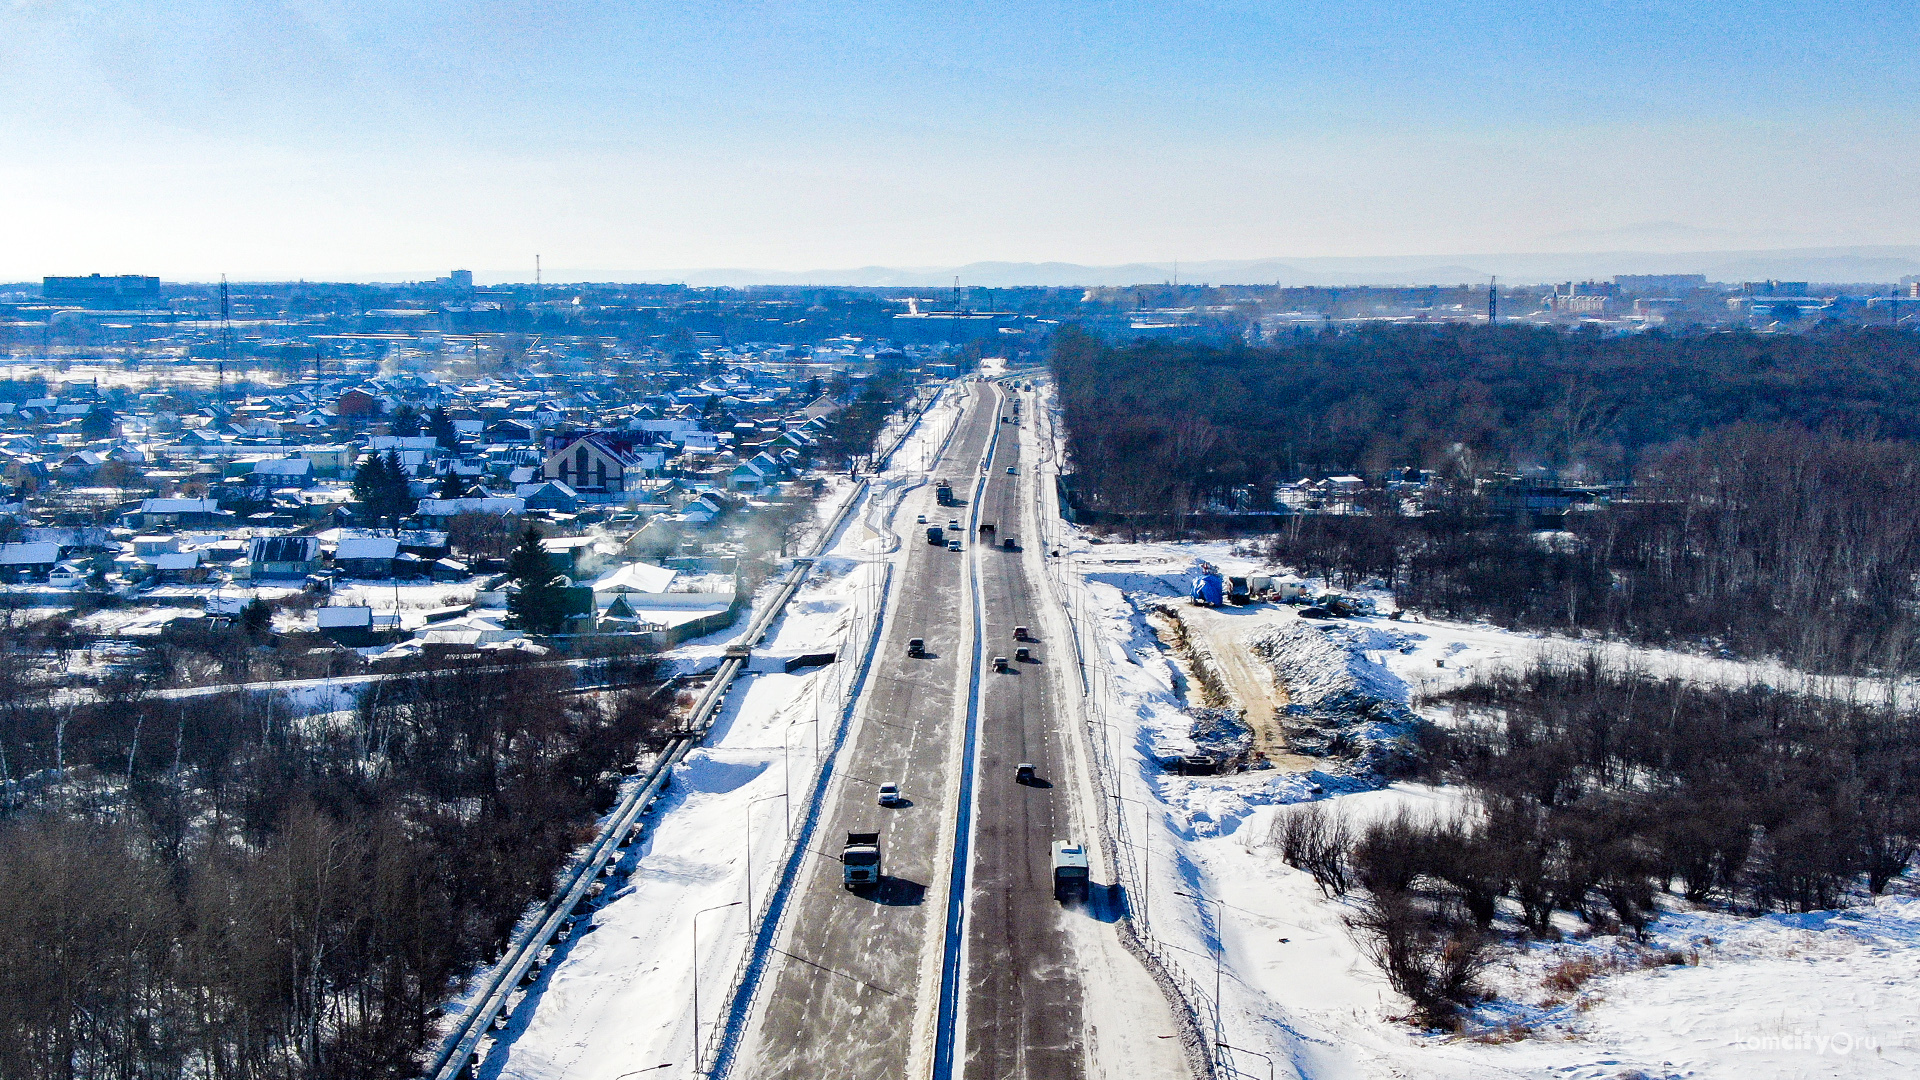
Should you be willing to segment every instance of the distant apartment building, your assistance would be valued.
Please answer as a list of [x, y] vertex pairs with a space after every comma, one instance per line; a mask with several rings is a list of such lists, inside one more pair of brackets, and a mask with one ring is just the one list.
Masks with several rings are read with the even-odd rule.
[[1552, 294], [1544, 299], [1548, 309], [1563, 314], [1598, 315], [1610, 312], [1616, 286], [1611, 283], [1586, 281], [1577, 283], [1569, 282], [1554, 286]]
[[472, 270], [454, 270], [446, 277], [437, 278], [435, 284], [444, 287], [459, 289], [472, 289], [474, 285]]
[[97, 273], [82, 277], [47, 276], [43, 278], [43, 297], [48, 300], [79, 303], [104, 307], [135, 307], [159, 304], [161, 299], [160, 280], [157, 276], [128, 275], [106, 276]]
[[1806, 298], [1809, 294], [1809, 282], [1797, 281], [1767, 280], [1744, 282], [1742, 290], [1745, 295], [1757, 297], [1782, 298]]
[[1682, 295], [1693, 290], [1707, 287], [1707, 280], [1704, 274], [1648, 274], [1644, 275], [1615, 275], [1613, 283], [1618, 292], [1625, 295], [1654, 297]]
[[1728, 298], [1729, 309], [1737, 311], [1744, 308], [1748, 315], [1756, 319], [1796, 319], [1831, 308], [1831, 298], [1810, 296], [1809, 282], [1795, 281], [1766, 280], [1743, 283], [1741, 295]]

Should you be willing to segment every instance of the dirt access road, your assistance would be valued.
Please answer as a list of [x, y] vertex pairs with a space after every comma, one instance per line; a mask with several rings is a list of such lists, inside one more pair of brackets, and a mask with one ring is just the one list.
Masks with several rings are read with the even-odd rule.
[[[1262, 603], [1245, 606], [1202, 607], [1178, 603], [1168, 606], [1166, 617], [1180, 619], [1191, 639], [1211, 655], [1210, 671], [1232, 698], [1232, 705], [1242, 710], [1253, 735], [1253, 749], [1267, 758], [1277, 770], [1307, 771], [1321, 766], [1321, 760], [1292, 752], [1277, 717], [1288, 701], [1286, 690], [1269, 665], [1254, 655], [1246, 643], [1252, 633], [1299, 617], [1291, 607]], [[1184, 664], [1209, 662], [1204, 656], [1182, 657]]]

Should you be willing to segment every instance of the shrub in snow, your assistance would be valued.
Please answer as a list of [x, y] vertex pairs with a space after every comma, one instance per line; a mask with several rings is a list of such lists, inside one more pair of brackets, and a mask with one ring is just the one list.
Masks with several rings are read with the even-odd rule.
[[1461, 1008], [1482, 997], [1476, 980], [1491, 962], [1488, 937], [1414, 895], [1400, 892], [1385, 892], [1366, 895], [1343, 918], [1364, 951], [1383, 972], [1392, 986], [1413, 1003], [1415, 1021], [1431, 1027], [1454, 1028]]

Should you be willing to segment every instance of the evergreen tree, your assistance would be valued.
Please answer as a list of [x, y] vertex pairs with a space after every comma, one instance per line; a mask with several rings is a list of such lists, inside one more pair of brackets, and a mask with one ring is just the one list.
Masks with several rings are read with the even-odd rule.
[[364, 506], [371, 521], [375, 523], [391, 518], [396, 528], [400, 519], [413, 507], [407, 474], [396, 452], [389, 451], [383, 455], [370, 455], [357, 466], [352, 483], [353, 496]]
[[441, 448], [448, 450], [456, 450], [458, 443], [458, 433], [452, 420], [443, 407], [436, 406], [429, 414], [426, 426], [427, 432], [434, 437]]
[[563, 609], [564, 595], [558, 583], [559, 576], [554, 570], [537, 531], [530, 526], [509, 556], [507, 573], [518, 588], [508, 600], [510, 622], [515, 628], [534, 633], [552, 633], [558, 630], [564, 621]]
[[245, 634], [249, 640], [257, 643], [266, 639], [271, 632], [272, 610], [262, 598], [256, 597], [242, 609], [241, 622]]
[[383, 458], [383, 487], [381, 493], [381, 515], [391, 518], [396, 529], [400, 518], [405, 516], [413, 507], [409, 486], [408, 473], [396, 451], [390, 449]]
[[422, 421], [417, 409], [410, 404], [401, 404], [395, 411], [388, 425], [393, 435], [401, 437], [413, 437], [418, 435], [421, 429]]
[[442, 477], [438, 493], [440, 498], [448, 500], [464, 498], [467, 488], [467, 481], [450, 468]]
[[365, 506], [369, 514], [378, 518], [381, 492], [386, 490], [385, 464], [379, 454], [371, 454], [358, 463], [353, 478], [351, 488], [355, 500]]

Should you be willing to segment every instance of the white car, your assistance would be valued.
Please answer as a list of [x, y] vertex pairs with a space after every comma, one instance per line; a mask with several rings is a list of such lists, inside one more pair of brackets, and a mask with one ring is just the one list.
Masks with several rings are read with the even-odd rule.
[[879, 785], [878, 794], [878, 804], [883, 807], [894, 807], [902, 802], [898, 784], [890, 782]]
[[917, 515], [917, 523], [923, 525], [927, 523], [927, 517], [923, 514]]

